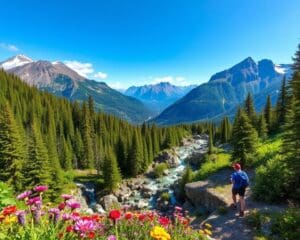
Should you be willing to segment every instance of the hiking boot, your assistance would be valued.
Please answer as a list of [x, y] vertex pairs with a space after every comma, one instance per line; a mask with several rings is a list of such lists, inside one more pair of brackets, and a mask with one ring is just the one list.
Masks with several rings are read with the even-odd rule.
[[236, 210], [237, 208], [237, 204], [232, 203], [231, 206], [232, 209]]
[[244, 211], [240, 211], [239, 216], [240, 217], [244, 217]]

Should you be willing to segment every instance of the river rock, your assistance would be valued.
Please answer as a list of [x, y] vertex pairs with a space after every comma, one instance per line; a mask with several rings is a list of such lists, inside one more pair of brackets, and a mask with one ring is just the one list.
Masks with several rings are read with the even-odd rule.
[[137, 208], [139, 209], [143, 209], [148, 207], [149, 206], [148, 201], [144, 200], [145, 199], [140, 199], [137, 204]]
[[173, 149], [171, 150], [165, 150], [158, 155], [155, 159], [155, 162], [160, 163], [164, 163], [168, 164], [169, 167], [174, 168], [180, 165], [180, 161], [178, 155], [177, 155], [175, 150]]
[[94, 212], [98, 213], [103, 214], [106, 212], [100, 204], [95, 204], [93, 207]]
[[121, 205], [119, 203], [117, 197], [112, 194], [110, 194], [105, 196], [100, 199], [100, 203], [103, 207], [105, 210], [109, 210]]

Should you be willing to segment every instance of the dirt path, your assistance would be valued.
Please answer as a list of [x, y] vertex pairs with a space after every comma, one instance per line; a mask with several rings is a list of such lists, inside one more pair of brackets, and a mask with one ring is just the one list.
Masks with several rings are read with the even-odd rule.
[[[234, 210], [228, 207], [228, 212], [225, 214], [221, 214], [217, 211], [213, 212], [203, 223], [206, 222], [210, 223], [213, 227], [213, 237], [218, 240], [220, 239], [225, 240], [253, 240], [254, 236], [254, 231], [251, 227], [247, 225], [245, 217], [242, 218], [238, 216], [239, 210]], [[223, 170], [213, 175], [208, 179], [214, 186], [216, 194], [221, 196], [226, 199], [226, 202], [229, 207], [232, 202], [231, 195], [231, 185], [229, 182], [230, 174], [233, 172], [229, 170]], [[251, 183], [248, 189], [247, 189], [245, 197], [246, 201], [246, 207], [245, 216], [251, 211], [255, 209], [266, 212], [282, 211], [286, 207], [282, 205], [272, 205], [255, 201], [252, 197], [251, 190]], [[252, 183], [254, 178], [254, 172], [250, 171], [248, 174]]]

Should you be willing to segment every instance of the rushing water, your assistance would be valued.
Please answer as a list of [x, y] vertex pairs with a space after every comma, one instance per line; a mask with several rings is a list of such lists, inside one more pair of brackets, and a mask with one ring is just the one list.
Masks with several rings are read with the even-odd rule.
[[[177, 180], [181, 177], [185, 168], [185, 159], [192, 154], [196, 152], [199, 153], [203, 153], [207, 152], [207, 137], [203, 137], [198, 139], [194, 139], [190, 144], [174, 148], [180, 160], [180, 164], [174, 168], [170, 168], [167, 176], [163, 176], [155, 179], [151, 178], [146, 178], [146, 183], [144, 187], [149, 188], [153, 191], [151, 198], [143, 198], [139, 191], [134, 191], [133, 195], [130, 196], [128, 200], [125, 204], [133, 206], [137, 204], [138, 202], [143, 201], [145, 205], [151, 208], [155, 208], [157, 196], [156, 192], [168, 191], [170, 196], [170, 201], [172, 205], [176, 205], [176, 199], [172, 187]], [[95, 194], [95, 187], [93, 183], [86, 183], [83, 188], [82, 183], [83, 194], [86, 199], [88, 206], [91, 208], [97, 204]]]
[[150, 208], [155, 208], [156, 204], [156, 200], [157, 196], [156, 197], [155, 192], [168, 191], [170, 196], [170, 201], [172, 205], [176, 205], [176, 199], [172, 187], [177, 180], [181, 177], [184, 171], [186, 163], [185, 164], [185, 159], [189, 156], [195, 152], [200, 153], [205, 153], [207, 150], [207, 144], [208, 142], [206, 138], [202, 138], [193, 141], [192, 143], [184, 146], [176, 147], [175, 151], [179, 157], [181, 163], [177, 167], [168, 169], [170, 170], [167, 176], [163, 176], [159, 178], [153, 179], [148, 177], [146, 181], [147, 182], [146, 187], [153, 189], [153, 194], [150, 199], [144, 198], [144, 200], [139, 192], [135, 192], [134, 196], [131, 196], [128, 202], [129, 205], [133, 205], [137, 202], [141, 200], [147, 201]]

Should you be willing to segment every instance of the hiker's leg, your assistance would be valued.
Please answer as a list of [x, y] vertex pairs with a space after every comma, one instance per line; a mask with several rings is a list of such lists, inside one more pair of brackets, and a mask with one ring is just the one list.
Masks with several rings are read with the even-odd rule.
[[245, 208], [245, 200], [243, 196], [240, 196], [240, 200], [239, 198], [240, 202], [240, 211], [243, 212], [244, 212]]
[[232, 194], [233, 203], [236, 205], [237, 203], [237, 199], [235, 194]]

